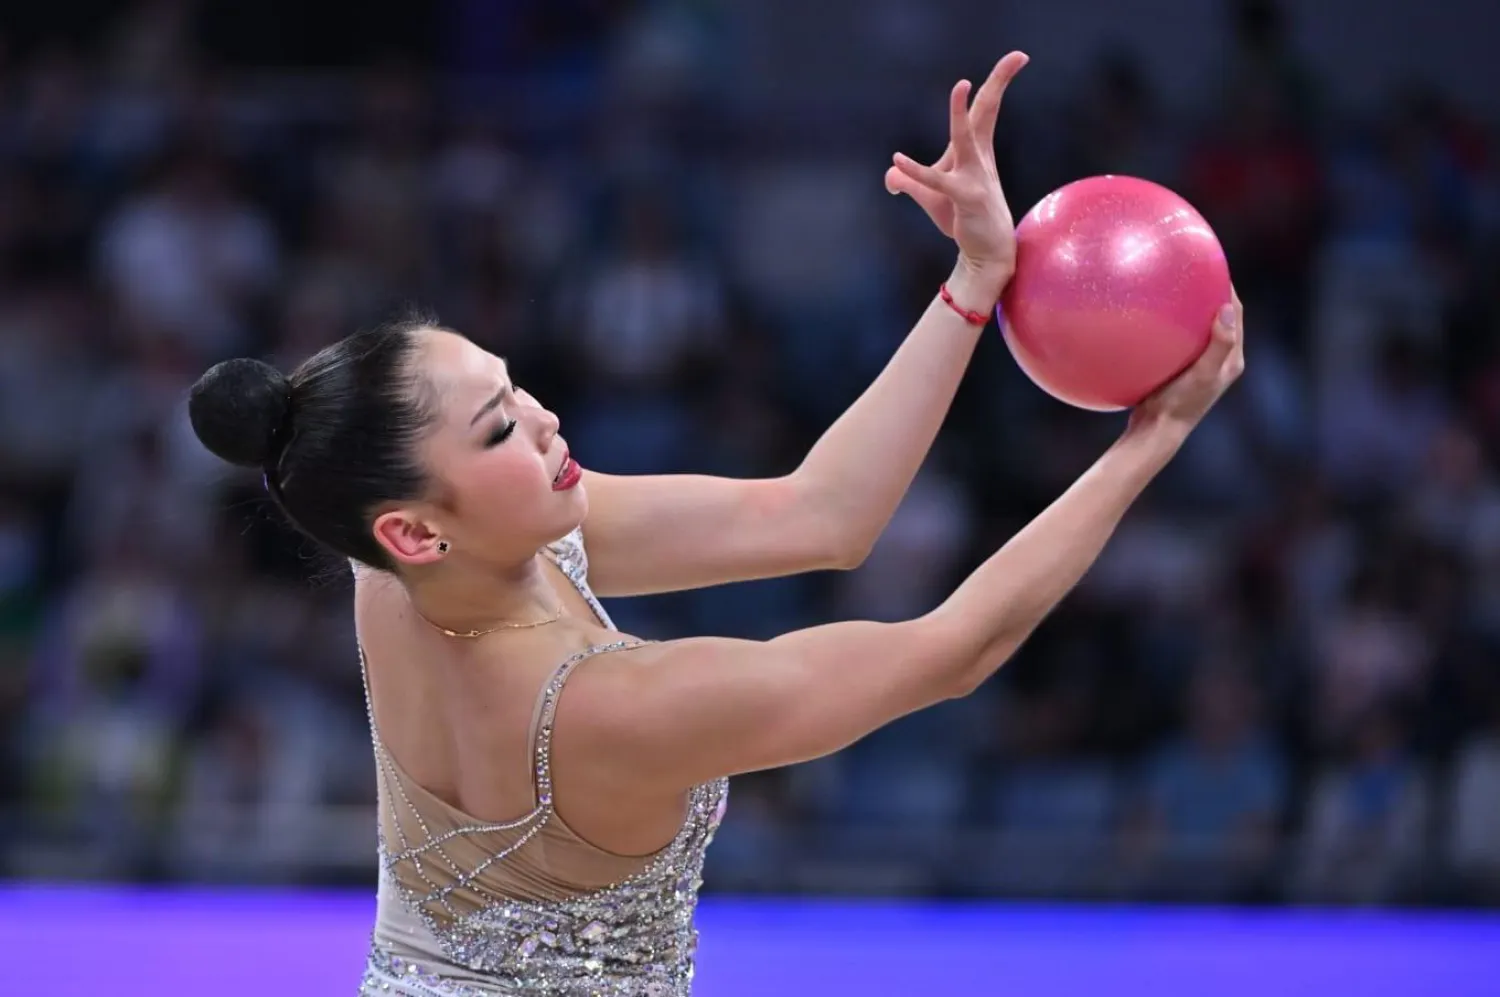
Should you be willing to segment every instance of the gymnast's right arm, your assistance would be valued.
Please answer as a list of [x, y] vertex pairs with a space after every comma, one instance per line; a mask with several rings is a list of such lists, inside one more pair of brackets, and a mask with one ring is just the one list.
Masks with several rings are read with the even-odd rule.
[[938, 608], [920, 618], [900, 623], [846, 622], [799, 630], [766, 642], [713, 639], [675, 640], [620, 657], [562, 699], [558, 734], [618, 778], [646, 790], [676, 791], [713, 778], [800, 762], [835, 752], [892, 720], [945, 699], [967, 695], [999, 668], [1095, 562], [1125, 512], [1178, 450], [1190, 430], [1243, 369], [1236, 302], [1233, 321], [1217, 323], [1209, 351], [1190, 370], [1135, 412], [1123, 436], [1067, 491], [978, 568]]

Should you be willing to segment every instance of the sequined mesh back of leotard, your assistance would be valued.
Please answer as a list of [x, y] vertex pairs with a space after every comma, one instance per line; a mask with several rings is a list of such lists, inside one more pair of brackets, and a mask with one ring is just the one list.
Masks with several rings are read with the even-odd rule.
[[[563, 662], [543, 688], [536, 713], [533, 766], [536, 798], [532, 811], [506, 823], [480, 823], [424, 790], [404, 773], [374, 735], [379, 774], [381, 876], [441, 947], [442, 960], [495, 987], [498, 993], [677, 995], [687, 993], [696, 943], [693, 917], [706, 848], [722, 817], [727, 794], [726, 780], [699, 786], [690, 795], [686, 819], [672, 843], [651, 858], [618, 857], [590, 845], [567, 827], [553, 807], [549, 744], [558, 698], [572, 670], [591, 656], [635, 647], [632, 640], [591, 647]], [[425, 993], [484, 993], [441, 984], [442, 965], [406, 960], [377, 946], [371, 956], [371, 969], [419, 982], [434, 975]], [[610, 622], [588, 588], [582, 545], [575, 533], [551, 549], [554, 559], [606, 625]]]

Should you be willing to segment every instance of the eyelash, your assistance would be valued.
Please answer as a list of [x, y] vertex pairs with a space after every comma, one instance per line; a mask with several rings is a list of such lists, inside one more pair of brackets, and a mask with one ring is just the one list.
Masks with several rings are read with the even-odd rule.
[[502, 426], [498, 428], [491, 434], [487, 445], [492, 447], [503, 443], [513, 432], [517, 425], [516, 420], [512, 419]]

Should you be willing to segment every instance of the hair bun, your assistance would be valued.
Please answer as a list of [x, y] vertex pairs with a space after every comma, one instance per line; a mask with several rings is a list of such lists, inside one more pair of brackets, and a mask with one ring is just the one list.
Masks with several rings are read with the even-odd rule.
[[229, 463], [250, 467], [264, 466], [274, 451], [278, 433], [287, 419], [291, 401], [291, 384], [287, 377], [272, 366], [255, 359], [234, 359], [217, 364], [204, 373], [191, 390], [189, 401], [190, 421], [198, 438], [208, 450]]

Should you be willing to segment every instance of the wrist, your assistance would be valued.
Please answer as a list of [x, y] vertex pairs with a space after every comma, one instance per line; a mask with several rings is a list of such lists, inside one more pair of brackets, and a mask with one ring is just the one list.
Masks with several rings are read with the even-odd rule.
[[990, 265], [977, 265], [960, 258], [945, 284], [957, 305], [966, 310], [989, 314], [993, 312], [1011, 275], [1010, 268]]
[[1137, 408], [1131, 415], [1128, 425], [1121, 438], [1122, 444], [1161, 455], [1164, 461], [1170, 460], [1185, 443], [1192, 430], [1191, 426], [1179, 420], [1153, 413], [1147, 413]]

